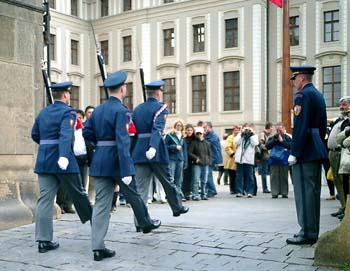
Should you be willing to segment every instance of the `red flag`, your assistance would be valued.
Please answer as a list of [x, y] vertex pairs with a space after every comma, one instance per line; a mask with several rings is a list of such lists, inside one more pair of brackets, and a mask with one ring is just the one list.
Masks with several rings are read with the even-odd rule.
[[270, 0], [270, 2], [271, 2], [281, 8], [282, 8], [283, 4], [283, 0]]

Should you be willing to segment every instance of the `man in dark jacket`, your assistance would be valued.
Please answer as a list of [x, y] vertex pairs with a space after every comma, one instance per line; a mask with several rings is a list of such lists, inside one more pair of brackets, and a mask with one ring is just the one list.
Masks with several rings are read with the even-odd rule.
[[157, 80], [146, 84], [148, 96], [147, 101], [137, 106], [134, 110], [133, 115], [133, 119], [136, 129], [136, 142], [132, 153], [132, 157], [135, 164], [136, 176], [135, 174], [137, 189], [145, 203], [147, 202], [148, 194], [151, 180], [153, 180], [153, 174], [157, 177], [161, 183], [165, 191], [168, 202], [173, 212], [173, 216], [177, 217], [188, 212], [189, 208], [182, 205], [181, 195], [175, 184], [170, 172], [169, 163], [169, 155], [163, 137], [163, 133], [166, 123], [166, 119], [168, 112], [167, 105], [161, 102], [163, 93], [162, 90], [165, 82], [161, 80]]
[[325, 138], [327, 123], [326, 108], [325, 101], [321, 93], [316, 89], [312, 83], [312, 76], [316, 68], [309, 66], [300, 66], [298, 67], [291, 67], [293, 83], [297, 90], [294, 102], [294, 124], [292, 140], [291, 154], [288, 159], [289, 164], [292, 165], [292, 175], [298, 221], [301, 228], [299, 232], [293, 237], [286, 240], [287, 244], [312, 244], [317, 242], [319, 232], [320, 208], [321, 174], [322, 160], [327, 158], [327, 151], [322, 140]]
[[211, 155], [210, 146], [208, 142], [204, 138], [204, 131], [202, 127], [195, 127], [195, 140], [192, 141], [189, 150], [189, 155], [193, 163], [193, 191], [192, 196], [193, 194], [192, 200], [196, 201], [200, 200], [198, 192], [199, 182], [201, 183], [201, 200], [207, 200], [206, 183], [207, 185], [208, 168], [211, 162]]
[[208, 193], [207, 196], [209, 197], [213, 197], [218, 194], [217, 193], [215, 185], [213, 178], [213, 171], [215, 166], [223, 163], [223, 159], [221, 149], [220, 139], [219, 137], [215, 132], [212, 127], [212, 123], [210, 122], [204, 122], [203, 126], [205, 133], [205, 140], [209, 143], [211, 152], [211, 162], [209, 166], [208, 167], [208, 172], [207, 189]]
[[145, 233], [149, 233], [150, 231], [159, 227], [161, 223], [159, 220], [152, 220], [149, 215], [146, 207], [140, 196], [130, 185], [132, 177], [135, 173], [134, 165], [130, 156], [130, 140], [128, 131], [128, 127], [131, 119], [129, 110], [122, 103], [127, 91], [125, 82], [127, 77], [126, 71], [119, 71], [109, 76], [104, 82], [104, 86], [109, 89], [110, 95], [109, 99], [95, 109], [83, 130], [83, 134], [84, 138], [90, 141], [97, 147], [91, 164], [90, 175], [94, 177], [95, 182], [96, 200], [93, 210], [92, 229], [92, 248], [95, 261], [100, 261], [115, 255], [115, 251], [109, 249], [105, 247], [104, 238], [107, 233], [110, 216], [110, 209], [112, 204], [114, 189], [117, 183], [123, 190], [126, 198], [131, 205], [140, 229]]
[[74, 126], [76, 119], [76, 113], [68, 106], [70, 99], [70, 88], [72, 81], [55, 84], [51, 85], [55, 102], [42, 110], [37, 117], [33, 126], [31, 135], [33, 140], [39, 144], [38, 153], [34, 172], [38, 174], [40, 192], [40, 196], [37, 202], [35, 213], [35, 239], [39, 243], [38, 247], [39, 253], [44, 253], [50, 250], [58, 249], [59, 245], [57, 242], [52, 242], [53, 236], [53, 220], [54, 200], [60, 184], [64, 185], [69, 197], [73, 202], [82, 223], [91, 220], [92, 210], [91, 204], [83, 187], [81, 181], [79, 168], [72, 149], [72, 145]]

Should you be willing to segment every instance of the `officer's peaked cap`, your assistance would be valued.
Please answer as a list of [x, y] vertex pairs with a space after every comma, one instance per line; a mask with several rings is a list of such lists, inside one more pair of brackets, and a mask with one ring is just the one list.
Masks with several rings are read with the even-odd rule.
[[71, 81], [65, 81], [67, 82], [63, 82], [54, 84], [51, 85], [51, 90], [54, 91], [66, 91], [69, 87], [73, 85], [73, 82]]
[[108, 77], [104, 82], [104, 86], [107, 88], [117, 88], [122, 85], [123, 85], [126, 80], [127, 76], [127, 74], [125, 71], [121, 70], [116, 72], [115, 72], [108, 76]]
[[301, 74], [308, 74], [313, 75], [315, 70], [316, 70], [316, 67], [312, 66], [302, 65], [304, 66], [290, 66], [291, 71], [292, 73], [291, 80], [295, 80], [296, 75]]
[[161, 89], [161, 87], [166, 83], [162, 80], [156, 80], [158, 81], [153, 81], [147, 84], [145, 84], [145, 86], [147, 89], [148, 90], [156, 90]]

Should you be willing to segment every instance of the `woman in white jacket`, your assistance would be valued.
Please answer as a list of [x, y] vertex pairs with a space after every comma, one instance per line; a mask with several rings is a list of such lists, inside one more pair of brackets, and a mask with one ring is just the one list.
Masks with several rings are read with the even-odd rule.
[[234, 140], [237, 147], [235, 157], [235, 161], [237, 165], [236, 178], [236, 189], [237, 193], [236, 197], [242, 197], [243, 193], [246, 192], [248, 198], [252, 198], [254, 191], [254, 166], [255, 148], [259, 143], [258, 136], [254, 132], [254, 125], [245, 123], [242, 127], [241, 133], [236, 136]]

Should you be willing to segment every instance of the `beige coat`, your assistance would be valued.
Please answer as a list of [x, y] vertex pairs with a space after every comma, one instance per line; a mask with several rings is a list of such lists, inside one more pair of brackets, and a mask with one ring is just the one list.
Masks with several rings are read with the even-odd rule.
[[338, 172], [340, 174], [349, 174], [350, 172], [350, 154], [349, 150], [350, 146], [350, 137], [346, 137], [345, 132], [346, 130], [350, 129], [350, 127], [346, 127], [345, 130], [339, 133], [336, 138], [337, 144], [343, 146], [341, 152], [340, 164]]
[[236, 145], [234, 142], [234, 135], [231, 135], [227, 137], [225, 147], [225, 151], [226, 155], [225, 159], [224, 166], [225, 169], [236, 170], [237, 167], [235, 161]]

